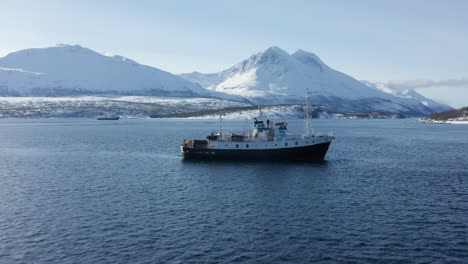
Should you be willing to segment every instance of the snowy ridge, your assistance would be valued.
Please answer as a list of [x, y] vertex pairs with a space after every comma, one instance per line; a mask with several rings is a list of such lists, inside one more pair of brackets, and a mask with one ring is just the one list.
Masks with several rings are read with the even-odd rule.
[[80, 96], [78, 97], [0, 97], [0, 117], [81, 117], [94, 118], [101, 113], [112, 115], [120, 115], [121, 117], [136, 118], [147, 118], [151, 115], [157, 114], [163, 116], [179, 113], [193, 112], [208, 109], [222, 109], [228, 107], [236, 107], [249, 106], [243, 103], [226, 100], [210, 98], [176, 98], [172, 97], [164, 98], [160, 97], [142, 96]]
[[[212, 119], [217, 119], [221, 114], [224, 119], [247, 119], [251, 120], [256, 117], [259, 118], [259, 111], [257, 107], [247, 106], [242, 107], [230, 107], [223, 109], [213, 109], [188, 113], [174, 114], [162, 117], [179, 118]], [[401, 115], [375, 112], [369, 113], [343, 112], [336, 112], [320, 107], [313, 107], [310, 113], [313, 118], [327, 119], [328, 118], [344, 119], [371, 118], [387, 119], [404, 118]], [[304, 117], [304, 110], [303, 105], [270, 105], [262, 107], [262, 116], [268, 119], [275, 120], [279, 120], [300, 119]], [[161, 116], [153, 116], [157, 118]]]
[[291, 55], [278, 47], [271, 47], [258, 53], [226, 70], [212, 74], [192, 73], [178, 75], [183, 78], [198, 83], [211, 90], [242, 96], [258, 104], [289, 104], [302, 103], [304, 99], [304, 91], [306, 87], [311, 89], [313, 102], [327, 108], [342, 111], [372, 112], [372, 111], [401, 113], [408, 115], [424, 115], [446, 109], [452, 109], [448, 106], [439, 104], [418, 94], [414, 94], [409, 98], [390, 90], [379, 89], [371, 85], [367, 85], [345, 74], [332, 69], [328, 66], [315, 54], [300, 49]]
[[[231, 96], [210, 91], [192, 82], [185, 80], [167, 72], [148, 66], [140, 64], [130, 59], [117, 55], [107, 56], [77, 45], [58, 45], [52, 47], [29, 49], [11, 53], [0, 59], [0, 95], [43, 96], [58, 96], [104, 94], [116, 94], [189, 97], [220, 97], [235, 100], [244, 100], [241, 98]], [[4, 68], [15, 69], [20, 69], [21, 74], [13, 74]]]
[[406, 90], [398, 90], [390, 88], [387, 83], [378, 82], [374, 83], [364, 80], [363, 83], [368, 86], [373, 88], [398, 97], [407, 99], [411, 99], [415, 101], [419, 101], [422, 104], [430, 108], [436, 112], [440, 112], [450, 110], [451, 107], [437, 102], [429, 98], [425, 97], [414, 90], [404, 89]]
[[[78, 45], [66, 45], [62, 44], [50, 47], [21, 50], [0, 58], [0, 95], [11, 99], [3, 100], [1, 105], [16, 109], [12, 104], [20, 102], [38, 110], [45, 105], [54, 105], [71, 109], [70, 114], [80, 111], [93, 112], [79, 107], [85, 106], [98, 109], [105, 102], [117, 105], [119, 109], [125, 109], [124, 102], [112, 99], [114, 97], [135, 96], [128, 104], [153, 104], [156, 112], [164, 104], [164, 113], [177, 112], [204, 107], [209, 110], [212, 104], [200, 105], [189, 99], [202, 98], [214, 101], [219, 100], [235, 104], [256, 105], [303, 104], [304, 100], [305, 88], [310, 88], [312, 93], [312, 103], [337, 112], [382, 112], [402, 114], [408, 116], [422, 116], [452, 108], [424, 97], [413, 90], [403, 91], [395, 91], [381, 83], [361, 82], [328, 66], [315, 54], [301, 50], [291, 54], [277, 47], [271, 47], [221, 72], [210, 74], [195, 72], [177, 76], [150, 66], [143, 65], [131, 59], [118, 55], [102, 54]], [[177, 98], [177, 107], [169, 107], [167, 98]], [[50, 97], [65, 97], [61, 104]], [[17, 101], [12, 97], [26, 97]], [[139, 101], [149, 101], [144, 103], [135, 101], [136, 96]], [[157, 102], [155, 98], [159, 98], [165, 102]], [[34, 97], [44, 97], [35, 101]], [[145, 114], [152, 111], [142, 110]], [[83, 99], [86, 104], [79, 104]]]
[[[204, 76], [208, 81], [204, 80], [201, 84], [214, 83], [206, 88], [208, 89], [255, 98], [264, 97], [278, 97], [282, 100], [303, 98], [305, 88], [310, 86], [312, 93], [329, 96], [338, 96], [353, 99], [365, 97], [380, 96], [379, 91], [366, 87], [361, 83], [354, 79], [330, 68], [319, 59], [315, 54], [299, 50], [291, 55], [285, 51], [277, 47], [271, 47], [261, 52], [253, 55], [248, 59], [241, 62], [228, 69], [216, 74], [209, 74]], [[195, 81], [202, 79], [202, 74], [197, 73], [195, 74], [185, 74], [179, 75], [185, 78]]]
[[[244, 103], [212, 98], [180, 98], [168, 97], [168, 98], [145, 96], [81, 96], [77, 97], [0, 97], [0, 117], [77, 117], [94, 118], [100, 114], [111, 115], [118, 115], [123, 118], [147, 118], [151, 116], [161, 118], [192, 118], [205, 119], [218, 118], [220, 113], [227, 119], [251, 119], [259, 114], [258, 107]], [[338, 112], [319, 107], [313, 107], [311, 114], [314, 118], [401, 118], [402, 116], [397, 114], [373, 113]], [[262, 112], [269, 117], [279, 119], [302, 118], [304, 114], [303, 105], [271, 105], [262, 107]]]

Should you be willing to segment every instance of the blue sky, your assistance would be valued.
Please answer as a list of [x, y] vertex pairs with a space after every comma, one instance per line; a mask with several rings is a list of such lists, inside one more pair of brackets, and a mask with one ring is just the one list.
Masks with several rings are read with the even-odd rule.
[[435, 1], [386, 1], [382, 0], [366, 1], [275, 1], [246, 1], [242, 0], [230, 1], [106, 1], [62, 1], [45, 0], [41, 1], [1, 0], [0, 8], [0, 57], [20, 49], [64, 43], [81, 45], [98, 51], [122, 55], [143, 63], [174, 73], [197, 71], [214, 72], [224, 69], [270, 46], [275, 45], [291, 53], [300, 48], [317, 54], [329, 66], [359, 79], [384, 82], [393, 81], [400, 83], [429, 83], [444, 84], [427, 88], [417, 88], [418, 91], [437, 100], [456, 106], [468, 105], [468, 1], [457, 0]]

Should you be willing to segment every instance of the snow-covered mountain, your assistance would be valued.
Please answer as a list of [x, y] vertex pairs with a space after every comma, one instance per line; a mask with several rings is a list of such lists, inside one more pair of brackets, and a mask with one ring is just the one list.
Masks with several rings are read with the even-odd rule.
[[[15, 103], [14, 97], [60, 97], [93, 96], [108, 97], [101, 100], [84, 100], [88, 102], [108, 102], [112, 97], [135, 96], [149, 96], [153, 98], [208, 98], [217, 103], [222, 101], [226, 104], [232, 102], [250, 105], [261, 104], [270, 105], [303, 103], [306, 86], [311, 89], [313, 103], [335, 112], [382, 112], [421, 116], [452, 109], [448, 106], [440, 104], [421, 95], [413, 90], [405, 91], [396, 91], [380, 83], [360, 82], [349, 76], [328, 67], [317, 55], [301, 50], [289, 54], [277, 47], [272, 47], [258, 53], [226, 70], [217, 73], [207, 74], [196, 72], [177, 76], [153, 67], [143, 65], [122, 56], [108, 56], [77, 45], [58, 45], [52, 47], [21, 50], [0, 58], [0, 96], [12, 97], [6, 101]], [[193, 102], [181, 100], [182, 104]], [[213, 107], [206, 103], [207, 110]], [[196, 105], [198, 109], [205, 104]], [[184, 105], [184, 109], [191, 108]]]
[[58, 45], [52, 47], [28, 49], [12, 53], [0, 59], [0, 96], [57, 96], [111, 94], [118, 95], [140, 95], [163, 96], [192, 97], [218, 97], [236, 100], [240, 98], [208, 90], [195, 83], [188, 81], [170, 73], [148, 66], [143, 65], [122, 56], [107, 56], [78, 45]]
[[387, 83], [377, 82], [373, 82], [368, 81], [364, 80], [360, 82], [362, 82], [366, 85], [373, 88], [395, 96], [397, 97], [416, 100], [435, 111], [437, 113], [443, 111], [447, 111], [447, 109], [452, 109], [452, 108], [444, 104], [439, 103], [433, 100], [422, 95], [416, 91], [412, 89], [406, 89], [402, 90], [392, 89]]
[[446, 105], [439, 104], [412, 91], [413, 97], [389, 92], [372, 85], [367, 85], [341, 72], [334, 70], [328, 66], [315, 54], [300, 50], [290, 54], [277, 47], [271, 47], [258, 53], [226, 70], [211, 74], [204, 74], [197, 72], [178, 75], [181, 77], [201, 85], [211, 90], [245, 97], [254, 102], [261, 104], [275, 104], [282, 103], [291, 104], [303, 102], [306, 87], [311, 89], [313, 103], [321, 105], [329, 109], [340, 111], [371, 112], [375, 111], [399, 113], [409, 115], [425, 115], [431, 113], [438, 112], [442, 109], [452, 109]]

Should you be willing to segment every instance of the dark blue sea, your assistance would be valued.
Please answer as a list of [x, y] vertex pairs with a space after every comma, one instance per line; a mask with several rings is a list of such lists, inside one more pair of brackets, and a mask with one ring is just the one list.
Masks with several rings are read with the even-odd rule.
[[[179, 146], [183, 138], [204, 137], [218, 128], [217, 121], [195, 120], [137, 120], [101, 121], [86, 119], [2, 119], [0, 123], [0, 263], [316, 263], [468, 263], [468, 125], [423, 124], [413, 119], [397, 120], [315, 120], [315, 130], [332, 130], [337, 134], [324, 163], [184, 162], [179, 154]], [[225, 130], [241, 131], [248, 127], [244, 121], [225, 121]], [[292, 131], [300, 131], [302, 123], [298, 120], [289, 124]]]

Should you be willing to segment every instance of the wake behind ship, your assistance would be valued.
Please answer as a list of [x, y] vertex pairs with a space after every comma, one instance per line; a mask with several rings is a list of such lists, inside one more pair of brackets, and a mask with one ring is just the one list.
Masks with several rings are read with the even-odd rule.
[[220, 119], [220, 131], [217, 133], [213, 133], [204, 140], [195, 139], [191, 140], [184, 140], [181, 146], [181, 151], [184, 159], [209, 159], [232, 160], [258, 160], [285, 161], [289, 160], [308, 161], [322, 161], [325, 157], [332, 140], [335, 138], [333, 133], [325, 134], [319, 133], [315, 133], [312, 128], [309, 110], [309, 94], [307, 91], [305, 110], [304, 126], [305, 132], [302, 134], [294, 134], [289, 132], [287, 126], [288, 122], [273, 122], [267, 119], [266, 121], [255, 119], [252, 133], [239, 134], [231, 133], [223, 133]]

